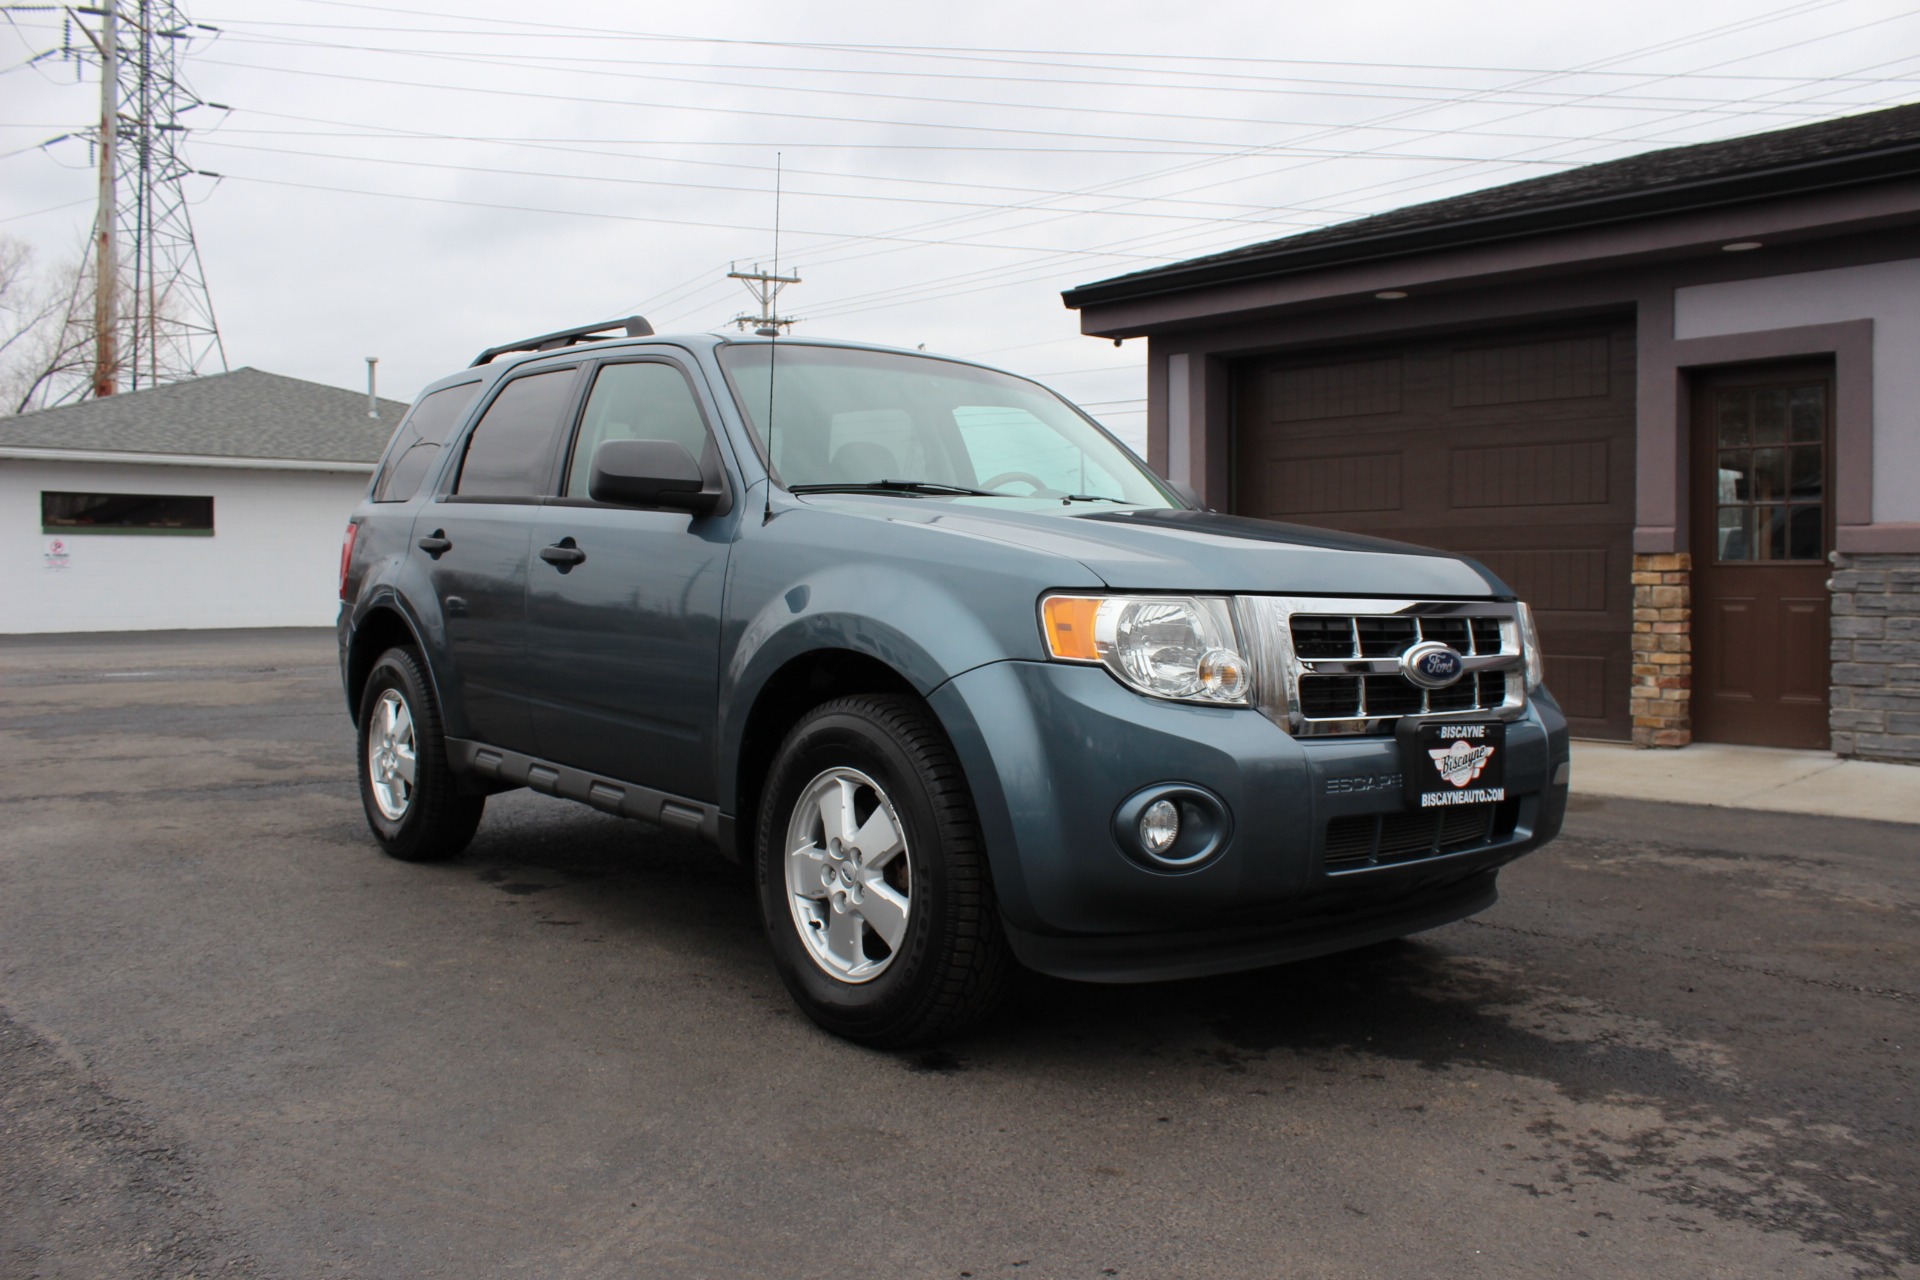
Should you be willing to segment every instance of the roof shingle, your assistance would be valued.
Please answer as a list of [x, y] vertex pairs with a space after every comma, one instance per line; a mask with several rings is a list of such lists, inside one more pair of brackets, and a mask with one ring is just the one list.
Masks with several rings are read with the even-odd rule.
[[1446, 234], [1486, 239], [1508, 238], [1588, 222], [1648, 216], [1709, 204], [1760, 198], [1794, 188], [1920, 174], [1920, 102], [1849, 117], [1755, 135], [1653, 151], [1402, 208], [1335, 225], [1108, 279], [1066, 291], [1067, 306], [1077, 307], [1146, 293], [1428, 248]]
[[408, 405], [381, 398], [378, 418], [368, 418], [365, 394], [247, 368], [0, 419], [0, 448], [45, 448], [243, 459], [371, 463], [377, 461]]

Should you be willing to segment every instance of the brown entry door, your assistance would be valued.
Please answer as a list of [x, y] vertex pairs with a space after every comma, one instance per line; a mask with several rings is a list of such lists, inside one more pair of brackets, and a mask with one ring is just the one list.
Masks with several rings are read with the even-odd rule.
[[1825, 368], [1784, 368], [1714, 374], [1700, 379], [1694, 399], [1691, 544], [1694, 550], [1694, 737], [1702, 741], [1820, 749], [1828, 747], [1829, 621], [1826, 554], [1831, 545], [1831, 372]]

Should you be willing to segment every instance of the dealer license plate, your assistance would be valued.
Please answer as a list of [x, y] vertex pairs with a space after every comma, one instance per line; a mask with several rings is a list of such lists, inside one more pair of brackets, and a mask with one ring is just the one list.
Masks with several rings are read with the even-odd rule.
[[1506, 761], [1505, 722], [1474, 720], [1430, 720], [1401, 723], [1397, 730], [1407, 804], [1415, 808], [1434, 808], [1505, 800], [1504, 775]]

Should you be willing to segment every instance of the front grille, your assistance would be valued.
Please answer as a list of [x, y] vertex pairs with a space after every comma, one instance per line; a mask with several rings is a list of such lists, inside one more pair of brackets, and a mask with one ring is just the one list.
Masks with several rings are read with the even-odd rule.
[[1354, 815], [1332, 819], [1327, 827], [1323, 862], [1329, 874], [1410, 862], [1470, 849], [1511, 835], [1518, 809], [1510, 802], [1456, 806], [1438, 810], [1404, 810], [1386, 814]]
[[[1517, 714], [1524, 703], [1524, 662], [1515, 605], [1491, 601], [1464, 602], [1270, 597], [1241, 597], [1244, 630], [1252, 632], [1263, 710], [1295, 732], [1308, 735], [1388, 733], [1397, 719], [1415, 715]], [[1462, 657], [1466, 671], [1454, 684], [1430, 691], [1408, 679], [1400, 665], [1401, 656], [1423, 641], [1446, 644]]]
[[1507, 676], [1500, 672], [1478, 672], [1445, 689], [1424, 691], [1398, 675], [1303, 675], [1300, 680], [1301, 713], [1309, 720], [1344, 720], [1374, 717], [1398, 717], [1426, 712], [1461, 713], [1500, 707], [1505, 700]]

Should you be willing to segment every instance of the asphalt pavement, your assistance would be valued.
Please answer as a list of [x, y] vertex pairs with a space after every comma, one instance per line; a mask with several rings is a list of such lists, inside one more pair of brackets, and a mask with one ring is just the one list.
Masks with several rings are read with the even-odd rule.
[[1098, 987], [1034, 980], [990, 1029], [932, 1052], [877, 1054], [823, 1035], [793, 1009], [773, 972], [741, 877], [686, 839], [524, 792], [496, 798], [468, 855], [440, 867], [388, 861], [366, 835], [352, 780], [353, 745], [327, 637], [315, 632], [0, 640], [0, 1276], [9, 1277], [1150, 1277], [1920, 1276], [1920, 1002], [1920, 834], [1912, 825], [1579, 795], [1563, 839], [1505, 873], [1500, 904], [1478, 917], [1398, 944], [1254, 974], [1157, 986]]

